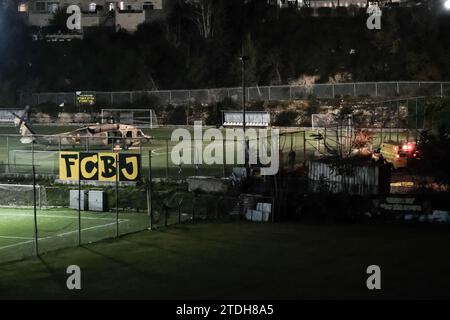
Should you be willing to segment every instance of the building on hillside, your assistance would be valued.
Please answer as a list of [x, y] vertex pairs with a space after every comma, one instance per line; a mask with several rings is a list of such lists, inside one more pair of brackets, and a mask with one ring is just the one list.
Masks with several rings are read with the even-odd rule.
[[330, 8], [345, 7], [353, 6], [362, 8], [367, 7], [369, 3], [376, 3], [380, 6], [384, 6], [395, 5], [399, 6], [402, 5], [407, 5], [411, 0], [353, 0], [267, 0], [268, 4], [276, 5], [282, 8], [299, 8], [303, 7], [318, 8], [326, 7]]
[[132, 32], [136, 31], [139, 24], [155, 20], [164, 17], [163, 10], [163, 0], [130, 0], [122, 1], [100, 0], [35, 0], [21, 1], [18, 6], [18, 11], [26, 15], [28, 24], [32, 26], [43, 27], [49, 26], [51, 20], [56, 12], [61, 9], [65, 10], [70, 5], [79, 5], [81, 12], [81, 28], [84, 29], [94, 27], [113, 27], [117, 30], [123, 29]]

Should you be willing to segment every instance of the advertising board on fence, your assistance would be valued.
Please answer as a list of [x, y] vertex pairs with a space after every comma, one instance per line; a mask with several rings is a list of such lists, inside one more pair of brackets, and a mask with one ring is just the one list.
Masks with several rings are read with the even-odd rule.
[[111, 153], [107, 152], [77, 152], [65, 151], [59, 153], [59, 180], [77, 181], [80, 174], [80, 180], [103, 181], [112, 182], [116, 181], [116, 175], [118, 170], [118, 181], [134, 182], [139, 180], [141, 173], [141, 158], [140, 154]]
[[76, 94], [76, 101], [77, 105], [94, 105], [95, 103], [95, 92], [77, 91]]

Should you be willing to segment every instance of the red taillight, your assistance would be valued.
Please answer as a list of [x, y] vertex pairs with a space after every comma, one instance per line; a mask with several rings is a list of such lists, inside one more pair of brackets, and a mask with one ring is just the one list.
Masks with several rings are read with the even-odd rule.
[[402, 150], [406, 152], [411, 152], [413, 151], [415, 146], [413, 145], [415, 144], [410, 143], [406, 143], [408, 144], [404, 144], [402, 147]]

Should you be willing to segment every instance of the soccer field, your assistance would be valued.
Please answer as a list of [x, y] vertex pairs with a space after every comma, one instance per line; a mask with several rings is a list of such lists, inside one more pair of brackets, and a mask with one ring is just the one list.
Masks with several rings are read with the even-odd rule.
[[[121, 152], [141, 153], [143, 174], [147, 174], [149, 165], [149, 154], [151, 150], [153, 177], [172, 177], [197, 175], [214, 176], [230, 176], [233, 165], [223, 165], [219, 164], [209, 165], [200, 165], [197, 170], [193, 163], [195, 158], [194, 145], [191, 149], [191, 164], [185, 164], [180, 167], [172, 163], [171, 156], [172, 149], [178, 143], [170, 140], [175, 127], [162, 127], [155, 129], [144, 129], [145, 133], [154, 138], [150, 143], [135, 149]], [[32, 146], [28, 144], [22, 144], [18, 136], [5, 136], [17, 133], [14, 127], [0, 127], [0, 170], [8, 169], [12, 173], [31, 173], [32, 156], [38, 173], [47, 174], [58, 174], [58, 148], [39, 145]], [[324, 150], [323, 144], [314, 139], [318, 131], [313, 129], [309, 129], [305, 131], [299, 130], [292, 134], [286, 133], [287, 129], [280, 129], [279, 149], [284, 156], [282, 161], [287, 162], [287, 156], [291, 149], [296, 152], [296, 162], [300, 162], [314, 158], [317, 149]], [[382, 134], [378, 132], [373, 134], [373, 147], [379, 146], [382, 140], [401, 141], [414, 138], [412, 134], [404, 131], [398, 133], [385, 131]], [[73, 130], [77, 127], [36, 126], [36, 131], [40, 134], [53, 134]], [[327, 137], [327, 145], [334, 148], [336, 144], [334, 133], [329, 131]], [[74, 149], [66, 146], [64, 150], [97, 151], [87, 146], [80, 146]], [[224, 147], [234, 143], [226, 141]], [[210, 143], [203, 141], [203, 148]]]
[[[31, 298], [76, 299], [82, 298], [143, 299], [316, 299], [320, 298], [337, 299], [353, 298], [376, 299], [386, 298], [403, 299], [432, 298], [437, 299], [450, 298], [450, 278], [448, 274], [450, 263], [447, 253], [450, 236], [448, 228], [413, 226], [339, 224], [311, 224], [289, 223], [266, 224], [237, 222], [225, 222], [185, 224], [153, 231], [146, 231], [125, 236], [113, 241], [104, 241], [84, 246], [50, 252], [40, 257], [12, 263], [0, 264], [0, 298], [17, 299]], [[69, 265], [78, 265], [81, 269], [81, 290], [67, 290], [66, 283], [67, 277], [66, 270]], [[381, 290], [367, 290], [367, 267], [375, 264], [381, 267]]]
[[[117, 221], [115, 212], [82, 212], [80, 221], [77, 210], [64, 209], [37, 210], [38, 248], [40, 253], [66, 247], [79, 245], [79, 221], [81, 234], [81, 243], [85, 244], [117, 236], [117, 227], [120, 234], [125, 234], [146, 229], [150, 225], [147, 213], [134, 213], [120, 212]], [[32, 209], [0, 208], [0, 262], [20, 259], [35, 254], [35, 233], [34, 214]]]

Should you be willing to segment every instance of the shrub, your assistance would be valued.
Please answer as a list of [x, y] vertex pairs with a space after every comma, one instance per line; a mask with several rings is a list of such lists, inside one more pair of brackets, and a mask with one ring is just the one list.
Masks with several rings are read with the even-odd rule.
[[273, 124], [277, 126], [297, 126], [296, 119], [299, 115], [298, 111], [288, 110], [287, 111], [283, 111], [278, 114]]

